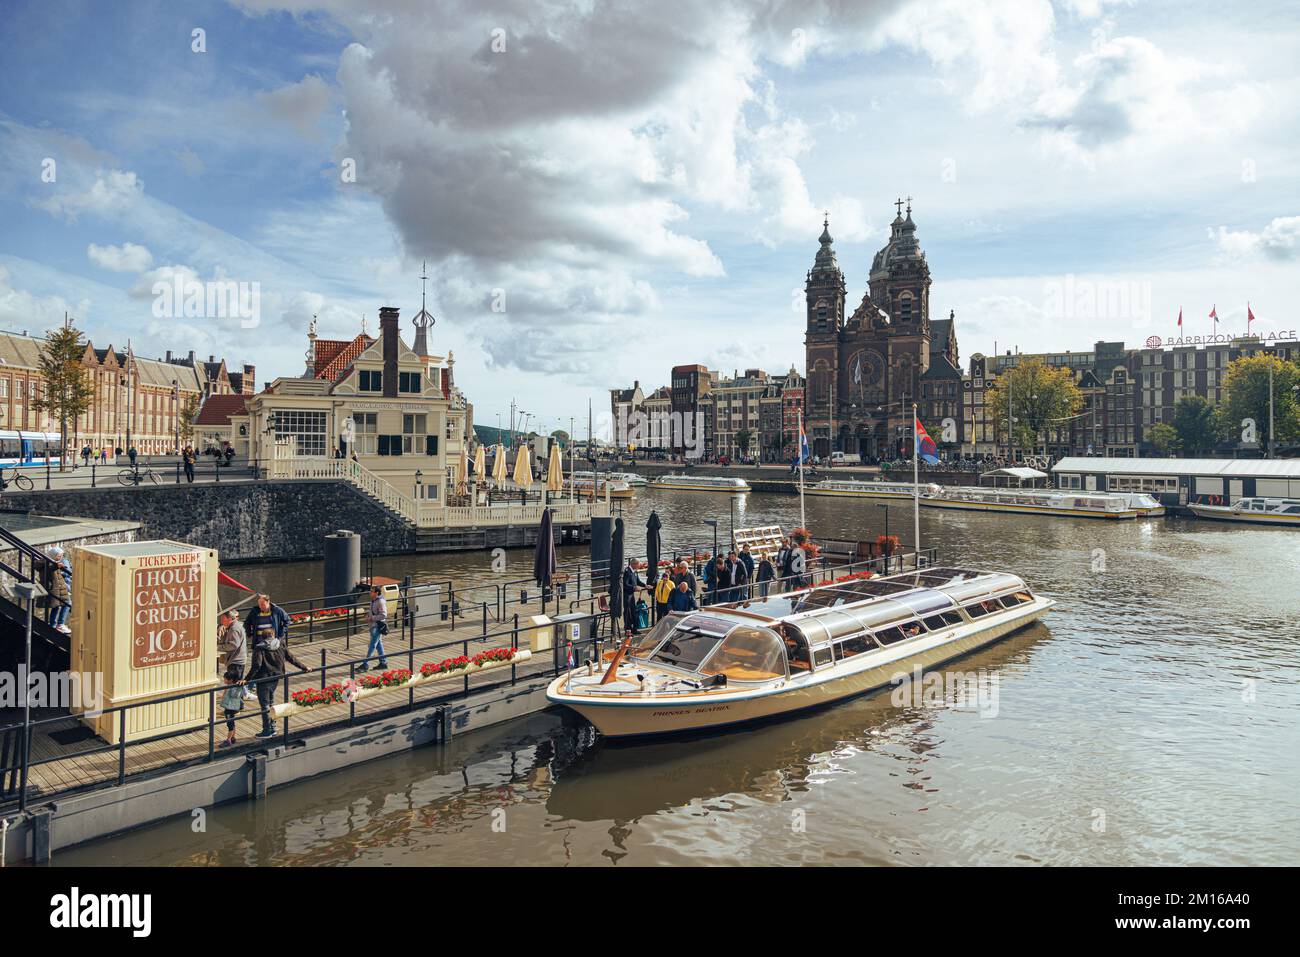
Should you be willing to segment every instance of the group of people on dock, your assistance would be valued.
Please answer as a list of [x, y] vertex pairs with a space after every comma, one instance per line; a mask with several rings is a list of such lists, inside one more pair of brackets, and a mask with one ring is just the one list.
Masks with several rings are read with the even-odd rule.
[[[685, 559], [679, 559], [661, 574], [653, 587], [654, 615], [655, 621], [668, 613], [691, 611], [703, 606], [749, 600], [804, 587], [807, 568], [804, 549], [786, 537], [775, 552], [755, 556], [747, 543], [724, 554], [708, 557], [703, 566], [703, 589]], [[634, 635], [648, 624], [645, 601], [641, 596], [649, 587], [639, 574], [636, 559], [630, 559], [622, 575], [623, 611], [625, 628]]]

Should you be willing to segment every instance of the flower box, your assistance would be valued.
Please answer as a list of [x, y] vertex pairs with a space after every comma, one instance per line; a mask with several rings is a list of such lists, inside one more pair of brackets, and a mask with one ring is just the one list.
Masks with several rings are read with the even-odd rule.
[[[389, 691], [426, 685], [509, 666], [529, 659], [532, 653], [526, 649], [496, 648], [468, 657], [461, 656], [436, 663], [425, 663], [413, 674], [409, 669], [395, 669], [379, 674], [364, 674], [355, 682], [348, 681], [329, 685], [324, 689], [316, 688], [301, 689], [292, 693], [290, 702], [275, 705], [273, 711], [276, 718], [302, 715], [338, 704], [345, 704]], [[367, 685], [367, 679], [373, 679], [371, 685]]]

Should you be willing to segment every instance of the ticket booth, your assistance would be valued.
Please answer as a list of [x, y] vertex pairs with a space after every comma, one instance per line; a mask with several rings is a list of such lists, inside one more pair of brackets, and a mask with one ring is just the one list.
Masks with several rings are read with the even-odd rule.
[[[184, 692], [216, 687], [216, 634], [218, 557], [216, 551], [169, 540], [80, 547], [73, 550], [73, 613], [70, 617], [72, 671], [100, 675], [101, 709], [131, 704], [145, 704], [128, 712], [126, 734], [128, 741], [206, 724], [209, 714], [208, 695], [151, 705], [147, 702]], [[108, 742], [118, 744], [121, 715], [79, 708], [83, 721]]]

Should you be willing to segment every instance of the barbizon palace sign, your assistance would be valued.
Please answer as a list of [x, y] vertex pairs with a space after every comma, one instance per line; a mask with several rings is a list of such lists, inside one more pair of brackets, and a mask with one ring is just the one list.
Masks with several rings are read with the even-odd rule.
[[144, 557], [134, 572], [132, 612], [133, 616], [133, 667], [141, 668], [175, 663], [199, 658], [201, 641], [201, 588], [202, 566], [199, 552]]
[[1264, 335], [1255, 334], [1243, 336], [1239, 335], [1223, 334], [1163, 338], [1157, 335], [1150, 336], [1146, 341], [1146, 348], [1160, 348], [1220, 344], [1230, 344], [1234, 342], [1253, 342], [1264, 343], [1281, 341], [1292, 342], [1297, 340], [1297, 330], [1283, 330], [1268, 333]]

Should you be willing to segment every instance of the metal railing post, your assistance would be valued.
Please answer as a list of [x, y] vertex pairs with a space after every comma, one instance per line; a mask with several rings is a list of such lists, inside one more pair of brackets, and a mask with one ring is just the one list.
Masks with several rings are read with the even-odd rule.
[[[514, 624], [512, 632], [512, 648], [518, 650], [518, 613], [514, 617]], [[517, 682], [517, 667], [512, 657], [511, 678], [512, 686]]]
[[216, 720], [215, 715], [216, 695], [216, 691], [214, 690], [209, 692], [208, 750], [208, 760], [211, 761], [215, 753], [215, 732]]
[[326, 686], [326, 673], [327, 669], [326, 656], [326, 649], [322, 647], [320, 650], [321, 676], [321, 682], [320, 687], [322, 691]]
[[119, 713], [118, 785], [119, 786], [123, 785], [125, 781], [126, 771], [126, 735], [127, 723], [126, 719], [127, 709], [123, 708]]

